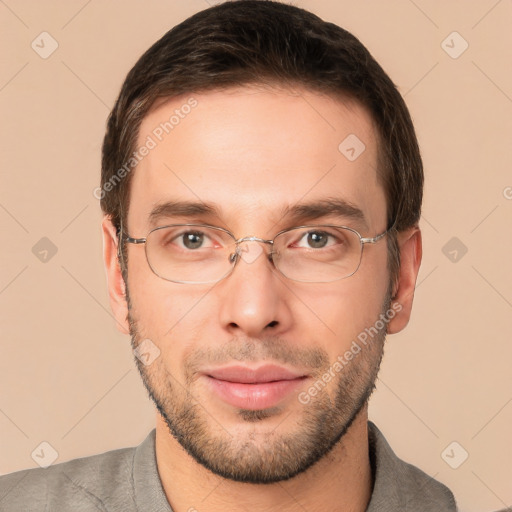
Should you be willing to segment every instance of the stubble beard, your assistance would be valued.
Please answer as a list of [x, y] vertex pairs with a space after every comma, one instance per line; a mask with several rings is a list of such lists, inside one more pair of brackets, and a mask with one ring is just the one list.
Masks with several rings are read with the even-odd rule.
[[[167, 371], [161, 357], [146, 367], [138, 358], [134, 358], [146, 390], [172, 435], [193, 459], [215, 474], [234, 481], [257, 484], [268, 484], [287, 480], [307, 470], [331, 451], [343, 437], [367, 403], [374, 389], [383, 354], [386, 331], [385, 327], [339, 372], [330, 384], [331, 393], [322, 390], [308, 403], [301, 406], [302, 412], [289, 419], [286, 411], [278, 407], [262, 410], [236, 410], [238, 417], [244, 426], [252, 425], [243, 438], [230, 433], [209, 411], [209, 404], [190, 389], [194, 384], [194, 369], [198, 361], [225, 359], [245, 361], [270, 359], [314, 368], [313, 382], [318, 382], [332, 364], [325, 350], [317, 348], [301, 351], [279, 339], [250, 340], [234, 339], [221, 352], [199, 351], [184, 361], [185, 380], [181, 382]], [[143, 339], [128, 298], [129, 309], [128, 316], [133, 350]], [[282, 414], [282, 421], [273, 430], [265, 426], [265, 420]], [[391, 300], [389, 292], [384, 301], [381, 314], [389, 310]], [[283, 428], [291, 423], [294, 428], [289, 432]]]

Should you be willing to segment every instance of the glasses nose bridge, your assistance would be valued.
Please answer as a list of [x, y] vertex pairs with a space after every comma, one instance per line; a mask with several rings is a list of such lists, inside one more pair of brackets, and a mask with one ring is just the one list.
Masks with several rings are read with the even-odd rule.
[[[257, 242], [270, 245], [272, 249], [274, 245], [274, 241], [254, 236], [247, 236], [239, 239], [235, 240], [235, 251], [231, 254], [230, 259], [234, 265], [240, 260], [244, 251], [241, 249], [241, 245], [245, 242]], [[271, 250], [268, 255], [268, 259], [272, 261], [273, 254], [273, 250]]]
[[272, 247], [274, 243], [274, 241], [273, 240], [263, 239], [259, 237], [253, 236], [247, 236], [234, 241], [237, 247], [238, 248], [241, 243], [246, 242], [253, 241], [271, 245]]

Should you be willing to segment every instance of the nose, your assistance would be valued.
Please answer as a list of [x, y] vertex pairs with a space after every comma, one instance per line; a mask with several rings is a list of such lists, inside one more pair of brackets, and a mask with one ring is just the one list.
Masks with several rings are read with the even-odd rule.
[[258, 337], [278, 334], [288, 329], [292, 322], [292, 316], [290, 308], [290, 292], [283, 281], [283, 277], [274, 269], [267, 246], [260, 240], [249, 239], [244, 241], [238, 246], [237, 263], [231, 275], [216, 287], [219, 295], [220, 309], [220, 321], [224, 329], [228, 330], [233, 335], [243, 335], [249, 337]]

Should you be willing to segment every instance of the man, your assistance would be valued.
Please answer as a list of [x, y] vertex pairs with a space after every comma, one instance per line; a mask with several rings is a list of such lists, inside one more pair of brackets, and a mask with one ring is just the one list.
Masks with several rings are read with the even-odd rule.
[[401, 331], [408, 324], [422, 251], [419, 223], [423, 183], [422, 163], [409, 112], [392, 82], [357, 39], [345, 31], [299, 8], [271, 1], [242, 0], [222, 4], [198, 13], [173, 29], [145, 53], [129, 73], [109, 119], [103, 148], [101, 197], [105, 261], [111, 305], [120, 330], [131, 335], [136, 364], [157, 411], [157, 426], [139, 447], [118, 450], [41, 469], [18, 472], [0, 479], [1, 510], [238, 511], [456, 511], [453, 493], [421, 471], [397, 458], [376, 426], [368, 420], [367, 408], [382, 358], [385, 335]]

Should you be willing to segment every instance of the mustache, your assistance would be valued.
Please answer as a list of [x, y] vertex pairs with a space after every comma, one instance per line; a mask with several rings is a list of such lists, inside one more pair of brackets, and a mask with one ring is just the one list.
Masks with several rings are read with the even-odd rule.
[[314, 372], [329, 366], [329, 357], [326, 351], [319, 347], [311, 347], [303, 348], [278, 337], [254, 338], [237, 337], [218, 347], [202, 347], [195, 350], [186, 357], [185, 365], [189, 373], [196, 373], [202, 367], [208, 365], [223, 365], [234, 361], [241, 362], [270, 361], [284, 364]]

